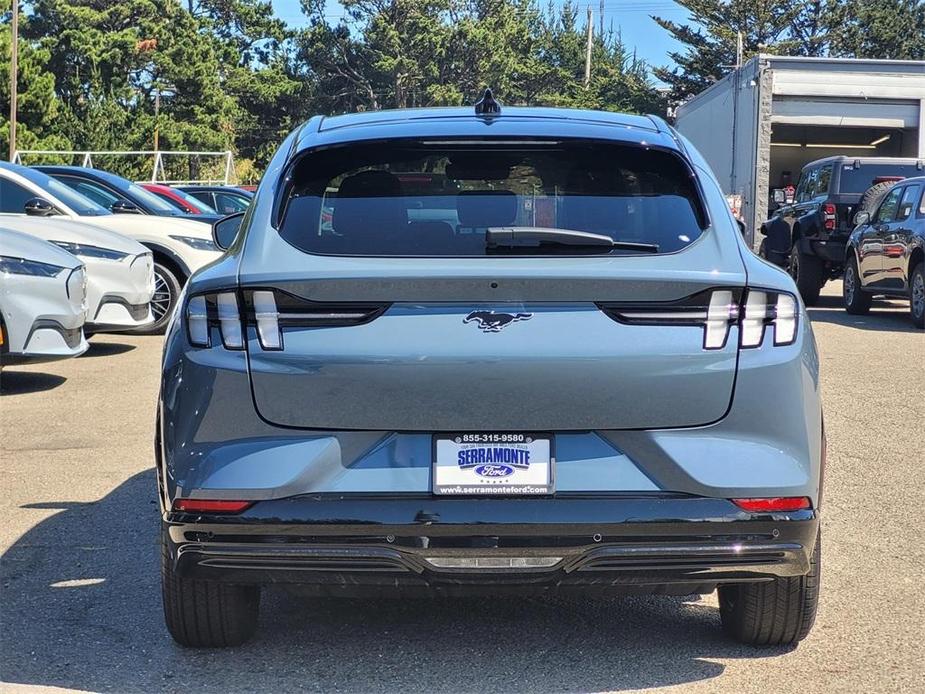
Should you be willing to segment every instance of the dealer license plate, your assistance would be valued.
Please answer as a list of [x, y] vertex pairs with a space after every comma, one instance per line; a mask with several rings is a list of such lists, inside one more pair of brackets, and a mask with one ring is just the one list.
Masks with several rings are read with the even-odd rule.
[[464, 433], [435, 435], [433, 449], [433, 493], [445, 495], [526, 495], [551, 494], [554, 490], [554, 460], [552, 436], [546, 434], [500, 432], [496, 433]]

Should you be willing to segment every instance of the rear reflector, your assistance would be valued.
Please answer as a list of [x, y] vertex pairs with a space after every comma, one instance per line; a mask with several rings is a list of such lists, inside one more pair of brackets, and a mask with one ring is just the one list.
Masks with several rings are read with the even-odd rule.
[[809, 497], [772, 497], [770, 498], [732, 499], [733, 503], [746, 511], [757, 513], [768, 512], [786, 512], [807, 509], [811, 508], [811, 503]]
[[252, 505], [253, 501], [227, 500], [185, 499], [177, 499], [174, 503], [173, 510], [178, 511], [192, 513], [238, 513], [243, 511]]

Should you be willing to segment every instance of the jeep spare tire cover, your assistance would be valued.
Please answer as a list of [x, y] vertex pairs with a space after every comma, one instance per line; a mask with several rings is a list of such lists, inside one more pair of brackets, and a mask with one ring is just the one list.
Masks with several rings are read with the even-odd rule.
[[859, 203], [858, 211], [868, 211], [873, 212], [885, 195], [898, 181], [883, 181], [872, 186], [864, 192]]

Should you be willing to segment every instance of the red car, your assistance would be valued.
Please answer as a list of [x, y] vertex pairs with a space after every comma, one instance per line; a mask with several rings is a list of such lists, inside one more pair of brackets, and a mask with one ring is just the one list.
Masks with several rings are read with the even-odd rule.
[[216, 211], [203, 202], [183, 191], [166, 185], [151, 183], [140, 183], [141, 187], [165, 200], [184, 212], [191, 214], [216, 214]]

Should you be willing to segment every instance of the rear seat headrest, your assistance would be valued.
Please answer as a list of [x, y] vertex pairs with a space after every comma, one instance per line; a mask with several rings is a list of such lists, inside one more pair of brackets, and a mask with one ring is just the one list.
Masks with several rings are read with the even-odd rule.
[[406, 203], [402, 195], [402, 188], [399, 179], [389, 172], [378, 170], [368, 170], [344, 178], [339, 187], [334, 203], [332, 226], [339, 233], [347, 236], [358, 235], [393, 235], [403, 230], [408, 222]]

